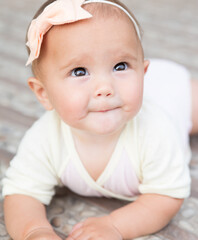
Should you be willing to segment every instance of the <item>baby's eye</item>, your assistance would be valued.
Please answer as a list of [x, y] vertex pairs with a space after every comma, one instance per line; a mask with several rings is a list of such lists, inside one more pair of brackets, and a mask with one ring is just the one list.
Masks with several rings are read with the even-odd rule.
[[123, 71], [127, 69], [128, 67], [127, 63], [123, 62], [121, 62], [117, 64], [114, 66], [114, 71]]
[[84, 76], [88, 74], [87, 70], [84, 68], [80, 67], [78, 68], [74, 68], [76, 69], [72, 70], [71, 75], [77, 77], [79, 77]]

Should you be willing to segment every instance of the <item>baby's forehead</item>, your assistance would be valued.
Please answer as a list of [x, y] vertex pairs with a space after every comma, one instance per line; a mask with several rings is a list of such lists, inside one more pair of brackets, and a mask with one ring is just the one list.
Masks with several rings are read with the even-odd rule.
[[[98, 62], [109, 61], [115, 59], [124, 59], [130, 55], [130, 54], [139, 59], [139, 45], [137, 36], [135, 34], [135, 30], [131, 27], [131, 23], [127, 22], [126, 26], [124, 21], [120, 19], [116, 25], [115, 20], [110, 17], [104, 18], [101, 19], [99, 16], [92, 18], [81, 21], [76, 22], [69, 24], [54, 26], [46, 36], [46, 40], [43, 47], [44, 52], [44, 56], [52, 58], [52, 56], [54, 60], [61, 61], [63, 54], [65, 57], [66, 61], [76, 62], [76, 61], [80, 64], [85, 59], [96, 63], [97, 62], [92, 60], [96, 58], [97, 55]], [[118, 33], [117, 26], [119, 26], [120, 30]]]
[[92, 14], [92, 18], [87, 19], [67, 24], [65, 24], [54, 26], [52, 28], [46, 35], [45, 37], [49, 39], [49, 37], [53, 43], [53, 38], [58, 38], [58, 35], [60, 35], [64, 41], [64, 37], [73, 36], [72, 41], [74, 44], [76, 39], [82, 38], [84, 35], [88, 34], [91, 38], [95, 39], [98, 34], [100, 38], [96, 40], [108, 39], [108, 35], [112, 35], [112, 32], [117, 32], [117, 34], [122, 33], [123, 29], [127, 29], [128, 33], [129, 39], [134, 39], [139, 40], [135, 29], [132, 22], [131, 21], [124, 13], [118, 18], [118, 16], [112, 15], [106, 15], [104, 16], [103, 12], [98, 12], [97, 10], [97, 14], [91, 13]]

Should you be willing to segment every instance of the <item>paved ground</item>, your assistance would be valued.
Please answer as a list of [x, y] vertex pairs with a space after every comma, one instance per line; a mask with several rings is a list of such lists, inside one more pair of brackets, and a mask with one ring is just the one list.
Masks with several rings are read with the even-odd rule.
[[[11, 0], [0, 0], [0, 179], [1, 179], [9, 162], [16, 150], [18, 144], [25, 131], [32, 123], [36, 119], [42, 114], [43, 110], [37, 102], [27, 87], [26, 80], [30, 73], [29, 69], [24, 67], [27, 58], [24, 46], [25, 30], [35, 10], [44, 0], [19, 0], [15, 1]], [[123, 0], [134, 12], [144, 30], [144, 35], [143, 42], [146, 57], [158, 57], [171, 59], [183, 64], [189, 68], [193, 77], [198, 79], [198, 17], [197, 13], [198, 5], [198, 0]], [[56, 231], [64, 238], [70, 230], [72, 225], [78, 221], [90, 216], [105, 214], [113, 209], [125, 203], [114, 200], [98, 199], [90, 199], [82, 198], [71, 193], [67, 193], [61, 190], [48, 208], [48, 216]], [[198, 239], [198, 137], [191, 138], [191, 143], [193, 154], [191, 163], [192, 187], [192, 192], [190, 198], [186, 200], [182, 208], [178, 214], [166, 228], [153, 236], [149, 236], [143, 239], [162, 240], [193, 240]], [[3, 218], [2, 201], [0, 196], [0, 240], [6, 240], [10, 239], [5, 230]]]

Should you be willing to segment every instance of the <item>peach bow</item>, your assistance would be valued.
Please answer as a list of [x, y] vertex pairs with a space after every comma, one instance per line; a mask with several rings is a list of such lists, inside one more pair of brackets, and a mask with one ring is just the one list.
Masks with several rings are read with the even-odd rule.
[[30, 53], [26, 66], [33, 62], [33, 61], [39, 57], [41, 46], [43, 39], [44, 34], [54, 25], [59, 25], [67, 23], [69, 23], [92, 17], [92, 15], [81, 7], [83, 3], [86, 0], [57, 0], [52, 3], [46, 7], [42, 13], [35, 19], [31, 22], [28, 32], [27, 38], [28, 40], [26, 44], [29, 48], [30, 49]]

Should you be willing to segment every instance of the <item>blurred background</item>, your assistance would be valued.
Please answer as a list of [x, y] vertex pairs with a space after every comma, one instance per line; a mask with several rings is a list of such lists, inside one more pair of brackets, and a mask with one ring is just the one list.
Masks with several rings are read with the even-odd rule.
[[[18, 145], [23, 135], [29, 126], [43, 113], [43, 109], [37, 101], [27, 86], [27, 79], [31, 74], [30, 68], [25, 66], [27, 59], [27, 55], [25, 45], [25, 40], [26, 30], [35, 12], [45, 0], [0, 0], [0, 181], [10, 160], [16, 151]], [[198, 16], [197, 12], [198, 8], [198, 0], [122, 0], [131, 10], [135, 15], [143, 29], [144, 33], [142, 40], [146, 58], [164, 58], [172, 60], [184, 65], [189, 69], [193, 77], [198, 79]], [[193, 185], [192, 198], [198, 198], [198, 140], [195, 138], [191, 140], [191, 145], [194, 152], [191, 165], [191, 171], [193, 178]], [[1, 228], [2, 206], [0, 202], [0, 240], [2, 231]], [[190, 238], [188, 234], [186, 238], [180, 238], [181, 239], [198, 239], [198, 238]], [[198, 222], [197, 225], [192, 227], [198, 229]], [[0, 182], [0, 192], [1, 190], [1, 180]], [[172, 239], [180, 239], [178, 238], [171, 238]]]

